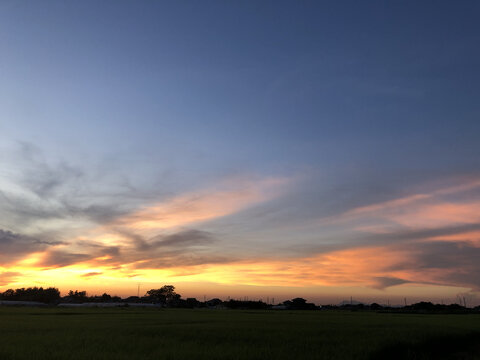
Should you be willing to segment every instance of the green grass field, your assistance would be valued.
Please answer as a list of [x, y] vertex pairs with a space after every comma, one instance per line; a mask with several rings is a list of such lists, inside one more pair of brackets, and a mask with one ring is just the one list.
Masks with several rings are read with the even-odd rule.
[[424, 315], [328, 311], [257, 311], [156, 309], [108, 308], [91, 309], [23, 308], [0, 307], [0, 359], [190, 359], [404, 359], [475, 359], [479, 358], [480, 330], [480, 315]]

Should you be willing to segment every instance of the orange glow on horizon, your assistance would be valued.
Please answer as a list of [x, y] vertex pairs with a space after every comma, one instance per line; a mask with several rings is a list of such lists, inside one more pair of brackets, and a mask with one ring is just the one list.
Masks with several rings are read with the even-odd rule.
[[[378, 287], [374, 278], [383, 276], [385, 268], [407, 260], [406, 256], [397, 251], [394, 258], [391, 251], [377, 247], [338, 251], [304, 258], [272, 259], [257, 259], [246, 261], [241, 261], [225, 264], [210, 264], [184, 267], [185, 266], [162, 269], [139, 269], [134, 266], [140, 262], [128, 264], [115, 268], [100, 266], [94, 261], [81, 263], [60, 268], [42, 269], [31, 266], [27, 267], [20, 261], [9, 268], [13, 271], [26, 271], [30, 273], [37, 273], [42, 278], [59, 283], [96, 284], [100, 287], [106, 282], [129, 279], [133, 278], [137, 281], [153, 282], [162, 279], [168, 282], [207, 282], [228, 285], [281, 286], [297, 287], [308, 286], [365, 286]], [[403, 275], [392, 271], [391, 276]], [[91, 278], [85, 278], [84, 274], [92, 274]]]
[[[244, 181], [181, 195], [166, 201], [147, 206], [103, 225], [88, 229], [81, 235], [48, 247], [45, 251], [36, 251], [0, 269], [0, 288], [27, 286], [56, 286], [67, 292], [72, 287], [98, 293], [112, 289], [123, 295], [131, 295], [132, 284], [140, 282], [153, 287], [165, 284], [207, 284], [211, 287], [236, 287], [305, 289], [322, 287], [325, 291], [347, 289], [353, 293], [364, 294], [393, 293], [400, 287], [415, 290], [414, 284], [433, 287], [465, 288], [476, 291], [458, 279], [457, 285], [451, 281], [459, 271], [464, 271], [460, 267], [438, 268], [416, 267], [415, 260], [421, 250], [415, 245], [436, 242], [464, 243], [480, 248], [480, 231], [467, 231], [417, 240], [409, 239], [395, 242], [395, 230], [430, 229], [476, 223], [480, 221], [480, 203], [472, 200], [449, 202], [441, 196], [480, 186], [478, 182], [411, 196], [362, 207], [340, 214], [337, 219], [329, 218], [320, 222], [320, 228], [329, 223], [340, 224], [349, 231], [362, 232], [362, 237], [389, 235], [389, 243], [371, 245], [366, 241], [342, 250], [291, 256], [285, 251], [266, 255], [253, 255], [251, 249], [232, 250], [232, 257], [217, 256], [216, 242], [204, 247], [196, 245], [191, 248], [182, 243], [177, 247], [148, 247], [157, 240], [147, 236], [175, 234], [184, 227], [220, 218], [240, 211], [248, 207], [274, 198], [288, 181], [284, 179], [265, 179], [256, 183]], [[141, 238], [141, 248], [130, 233]]]

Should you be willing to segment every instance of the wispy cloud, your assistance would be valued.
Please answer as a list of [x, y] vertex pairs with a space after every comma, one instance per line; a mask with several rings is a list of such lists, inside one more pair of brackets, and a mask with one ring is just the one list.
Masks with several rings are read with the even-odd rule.
[[139, 231], [146, 230], [159, 230], [178, 227], [206, 221], [232, 214], [253, 205], [267, 201], [279, 195], [289, 180], [285, 178], [270, 178], [253, 180], [246, 178], [238, 178], [218, 183], [215, 187], [179, 195], [162, 202], [149, 206], [117, 219], [109, 225], [113, 227], [120, 227]]
[[83, 253], [74, 253], [66, 251], [60, 250], [50, 250], [45, 252], [43, 256], [38, 265], [48, 268], [63, 267], [82, 262], [92, 258], [92, 255]]
[[[52, 164], [44, 160], [40, 150], [29, 144], [23, 144], [15, 155], [17, 163], [13, 171], [3, 178], [0, 189], [6, 200], [0, 204], [0, 212], [6, 215], [3, 220], [9, 229], [23, 229], [22, 233], [15, 233], [9, 230], [0, 230], [0, 264], [10, 263], [13, 268], [35, 271], [43, 271], [61, 268], [97, 268], [110, 270], [121, 269], [125, 276], [133, 276], [135, 269], [152, 269], [197, 266], [232, 261], [232, 255], [226, 254], [216, 247], [219, 241], [215, 234], [195, 227], [210, 221], [231, 215], [280, 196], [290, 181], [286, 178], [241, 176], [220, 180], [213, 185], [202, 189], [180, 193], [166, 197], [153, 190], [149, 195], [130, 193], [136, 191], [130, 186], [122, 189], [118, 192], [93, 190], [91, 175], [82, 169], [64, 163]], [[109, 188], [103, 184], [102, 189]]]
[[13, 282], [19, 277], [21, 277], [22, 274], [18, 272], [10, 272], [6, 271], [8, 272], [1, 272], [0, 275], [0, 286], [8, 285], [9, 284]]
[[87, 272], [89, 273], [85, 273], [80, 276], [83, 278], [91, 278], [97, 276], [102, 275], [102, 272]]
[[[476, 223], [480, 222], [480, 194], [476, 191], [480, 189], [480, 181], [475, 179], [466, 182], [445, 187], [424, 193], [411, 195], [383, 202], [355, 208], [347, 211], [337, 216], [322, 220], [328, 222], [352, 222], [358, 220], [375, 219], [388, 221], [392, 224], [395, 224], [413, 228], [440, 227], [457, 224]], [[477, 192], [466, 199], [462, 198], [460, 195], [473, 190]]]
[[12, 262], [24, 256], [34, 252], [41, 251], [49, 247], [61, 244], [61, 242], [49, 241], [13, 232], [0, 229], [0, 265]]
[[409, 284], [423, 284], [457, 286], [479, 289], [480, 285], [474, 275], [480, 271], [477, 265], [480, 245], [480, 181], [476, 178], [467, 178], [442, 186], [425, 186], [423, 191], [407, 192], [402, 196], [372, 203], [364, 197], [360, 206], [343, 207], [334, 215], [318, 216], [323, 210], [320, 196], [313, 196], [314, 184], [306, 184], [312, 188], [292, 191], [293, 178], [279, 177], [238, 176], [219, 180], [201, 188], [165, 193], [153, 190], [138, 192], [128, 181], [118, 186], [106, 181], [95, 188], [95, 178], [85, 169], [60, 162], [55, 164], [44, 161], [40, 152], [25, 144], [17, 156], [24, 169], [17, 174], [5, 173], [0, 184], [0, 215], [6, 215], [0, 219], [0, 265], [4, 267], [0, 280], [5, 284], [22, 278], [24, 272], [37, 273], [68, 271], [77, 278], [95, 282], [98, 277], [119, 279], [164, 277], [194, 281], [270, 286], [338, 286], [368, 288], [378, 291]]

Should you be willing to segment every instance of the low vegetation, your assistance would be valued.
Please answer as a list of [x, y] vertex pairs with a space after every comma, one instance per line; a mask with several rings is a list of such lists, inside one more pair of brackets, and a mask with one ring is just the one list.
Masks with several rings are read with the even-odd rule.
[[480, 315], [424, 314], [404, 314], [352, 311], [287, 311], [184, 309], [142, 309], [129, 307], [119, 308], [64, 308], [0, 307], [0, 360], [46, 359], [126, 359], [201, 359], [231, 359], [235, 360], [274, 359], [471, 359], [478, 358], [480, 326]]

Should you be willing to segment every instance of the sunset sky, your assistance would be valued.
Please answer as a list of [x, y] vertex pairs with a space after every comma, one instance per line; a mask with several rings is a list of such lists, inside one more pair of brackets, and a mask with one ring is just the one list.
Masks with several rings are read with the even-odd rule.
[[242, 297], [282, 300], [300, 296], [317, 303], [337, 303], [351, 297], [362, 302], [399, 303], [425, 300], [451, 303], [464, 296], [470, 305], [480, 304], [480, 1], [468, 1], [52, 1], [0, 1], [0, 290], [31, 286], [57, 286], [64, 295], [70, 289], [86, 290], [90, 294], [132, 295], [172, 283], [183, 297]]

